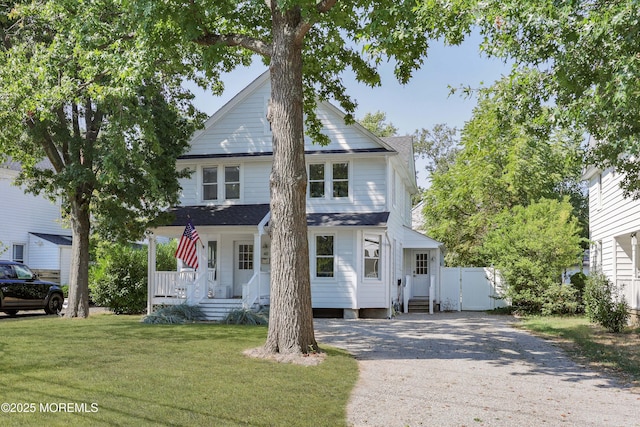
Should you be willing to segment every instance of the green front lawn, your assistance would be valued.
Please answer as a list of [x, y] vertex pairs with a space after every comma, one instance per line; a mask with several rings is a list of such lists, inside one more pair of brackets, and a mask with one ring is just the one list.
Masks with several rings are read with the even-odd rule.
[[0, 415], [0, 425], [93, 425], [114, 425], [231, 426], [239, 425], [262, 426], [345, 426], [347, 400], [357, 378], [357, 362], [346, 353], [335, 349], [325, 349], [329, 356], [318, 366], [301, 366], [248, 358], [242, 354], [244, 350], [262, 345], [266, 338], [267, 327], [230, 326], [214, 324], [158, 325], [141, 324], [139, 316], [96, 315], [86, 320], [62, 319], [54, 316], [0, 320], [0, 403], [13, 404], [12, 410], [28, 409], [29, 413], [7, 413], [5, 404]]
[[520, 326], [554, 341], [567, 351], [569, 355], [580, 362], [619, 378], [624, 382], [637, 387], [640, 386], [640, 329], [627, 328], [623, 333], [612, 333], [599, 326], [590, 323], [586, 318], [581, 316], [567, 317], [549, 316], [551, 317], [529, 317], [522, 320]]

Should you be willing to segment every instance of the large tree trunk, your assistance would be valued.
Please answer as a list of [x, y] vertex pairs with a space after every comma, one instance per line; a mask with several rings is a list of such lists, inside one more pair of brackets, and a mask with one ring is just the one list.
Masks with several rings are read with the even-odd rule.
[[275, 353], [307, 353], [318, 348], [314, 335], [309, 268], [309, 258], [306, 215], [306, 184], [307, 178], [304, 154], [302, 61], [302, 40], [296, 40], [296, 28], [301, 19], [299, 12], [291, 11], [283, 14], [273, 5], [273, 50], [270, 67], [271, 83], [271, 96], [269, 118], [272, 126], [274, 158], [270, 179], [271, 209], [270, 221], [272, 249], [270, 311], [269, 327], [265, 350]]
[[90, 216], [88, 207], [88, 203], [83, 201], [80, 195], [71, 198], [71, 224], [73, 241], [72, 246], [70, 277], [68, 304], [65, 317], [69, 318], [80, 317], [85, 318], [89, 316], [88, 280], [89, 254]]

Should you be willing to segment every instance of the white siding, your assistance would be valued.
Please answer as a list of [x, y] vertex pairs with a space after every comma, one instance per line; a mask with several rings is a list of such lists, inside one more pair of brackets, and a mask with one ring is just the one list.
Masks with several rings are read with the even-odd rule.
[[[589, 189], [590, 239], [594, 242], [602, 241], [602, 257], [603, 271], [610, 275], [617, 273], [618, 278], [624, 277], [625, 271], [630, 270], [630, 257], [631, 251], [630, 234], [640, 230], [640, 202], [623, 198], [621, 189], [619, 185], [621, 179], [620, 175], [608, 170], [602, 173], [601, 180], [598, 174], [591, 178]], [[600, 181], [602, 204], [598, 203], [598, 188]], [[613, 237], [617, 237], [618, 245], [614, 245]], [[614, 252], [617, 256], [617, 261], [614, 268]]]
[[[313, 308], [357, 308], [357, 277], [354, 260], [355, 252], [355, 237], [357, 233], [353, 230], [348, 230], [332, 227], [312, 227], [309, 233], [311, 270], [312, 274], [311, 280], [312, 304]], [[315, 278], [315, 259], [314, 240], [316, 235], [334, 235], [335, 278]]]
[[[71, 235], [70, 230], [63, 228], [59, 204], [53, 203], [44, 197], [25, 194], [21, 188], [11, 185], [17, 173], [4, 169], [0, 169], [0, 198], [3, 204], [0, 210], [0, 243], [0, 258], [5, 259], [11, 258], [11, 248], [13, 244], [25, 244], [25, 262], [31, 267], [36, 269], [43, 268], [59, 269], [59, 255], [44, 256], [31, 258], [33, 251], [29, 244], [30, 240], [29, 232], [52, 234]], [[8, 250], [3, 252], [3, 248]]]
[[[267, 103], [270, 96], [270, 83], [267, 78], [260, 86], [249, 88], [254, 92], [240, 93], [237, 102], [232, 102], [209, 120], [204, 130], [197, 133], [192, 141], [189, 155], [244, 153], [260, 153], [272, 151], [271, 135], [266, 117], [267, 113]], [[317, 145], [309, 138], [305, 136], [305, 149], [313, 151], [318, 150], [363, 149], [381, 148], [379, 144], [358, 128], [350, 125], [345, 125], [342, 114], [336, 108], [322, 102], [318, 107], [317, 113], [324, 126], [323, 132], [332, 140], [328, 146], [321, 147]]]
[[247, 96], [216, 120], [214, 125], [197, 134], [191, 144], [191, 151], [187, 154], [218, 154], [241, 153], [256, 153], [272, 151], [271, 135], [264, 130], [269, 128], [266, 118], [266, 103], [269, 97], [270, 86], [267, 82]]
[[29, 256], [27, 264], [33, 268], [60, 270], [60, 248], [59, 246], [45, 240], [41, 239], [36, 236], [30, 235], [28, 249]]
[[244, 180], [243, 184], [244, 188], [243, 192], [244, 196], [243, 204], [262, 204], [269, 203], [270, 199], [270, 190], [269, 183], [271, 168], [271, 161], [263, 161], [261, 162], [248, 162], [243, 164], [244, 172]]
[[[640, 201], [624, 198], [622, 190], [619, 185], [622, 177], [609, 169], [601, 173], [596, 173], [589, 178], [589, 204], [590, 238], [593, 243], [591, 254], [591, 265], [596, 265], [600, 262], [602, 271], [612, 280], [625, 286], [625, 294], [633, 309], [640, 309], [640, 292], [637, 279], [634, 280], [632, 253], [631, 234], [636, 233], [640, 238]], [[601, 253], [597, 249], [601, 245]]]

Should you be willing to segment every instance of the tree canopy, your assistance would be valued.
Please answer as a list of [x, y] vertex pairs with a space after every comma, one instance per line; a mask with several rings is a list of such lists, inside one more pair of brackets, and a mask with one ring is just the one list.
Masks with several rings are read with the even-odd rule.
[[613, 166], [618, 172], [625, 174], [622, 185], [627, 195], [640, 196], [640, 163], [636, 160], [640, 150], [640, 94], [638, 90], [640, 42], [638, 35], [640, 28], [640, 3], [626, 0], [597, 1], [585, 0], [560, 1], [544, 0], [520, 1], [516, 0], [479, 2], [475, 12], [479, 17], [478, 21], [486, 38], [483, 48], [488, 54], [514, 60], [511, 85], [506, 93], [511, 93], [511, 106], [520, 111], [524, 121], [535, 117], [540, 108], [549, 103], [558, 106], [552, 118], [557, 123], [572, 123], [590, 133], [598, 143], [589, 149], [589, 161], [602, 168]]
[[393, 125], [393, 123], [386, 121], [386, 113], [381, 111], [377, 111], [374, 113], [367, 112], [363, 118], [359, 119], [358, 122], [367, 129], [375, 135], [379, 137], [389, 137], [397, 135], [398, 128]]
[[[443, 242], [447, 250], [446, 261], [451, 265], [481, 266], [490, 265], [491, 261], [482, 250], [486, 235], [493, 229], [495, 216], [516, 206], [526, 206], [542, 199], [561, 199], [568, 196], [574, 204], [575, 214], [586, 222], [585, 201], [579, 184], [582, 162], [580, 144], [582, 139], [580, 133], [567, 129], [537, 127], [537, 132], [532, 132], [528, 127], [518, 122], [510, 113], [501, 97], [487, 94], [479, 101], [472, 118], [463, 128], [460, 150], [450, 168], [432, 174], [432, 185], [424, 194], [425, 205], [424, 210], [427, 232], [434, 238]], [[496, 83], [498, 88], [509, 81]]]
[[20, 162], [22, 166], [17, 182], [33, 193], [43, 193], [52, 198], [61, 198], [73, 235], [68, 317], [86, 317], [88, 313], [88, 255], [89, 233], [93, 226], [105, 236], [122, 240], [139, 238], [162, 209], [177, 202], [179, 186], [177, 179], [186, 174], [175, 169], [175, 159], [185, 151], [189, 138], [200, 118], [188, 104], [189, 95], [183, 91], [178, 78], [185, 70], [170, 67], [160, 51], [136, 36], [137, 23], [118, 1], [106, 0], [91, 1], [60, 0], [43, 2], [17, 1], [0, 3], [0, 113], [0, 153]]

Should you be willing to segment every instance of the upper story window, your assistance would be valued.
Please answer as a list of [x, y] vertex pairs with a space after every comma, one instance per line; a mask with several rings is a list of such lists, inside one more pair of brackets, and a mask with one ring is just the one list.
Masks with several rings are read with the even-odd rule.
[[240, 165], [233, 165], [231, 166], [208, 166], [202, 168], [202, 188], [203, 200], [207, 201], [226, 200], [240, 200], [241, 190]]
[[338, 163], [315, 163], [309, 164], [309, 169], [308, 173], [309, 179], [309, 198], [313, 199], [338, 198], [345, 198], [349, 197], [349, 189], [350, 185], [349, 178], [349, 163], [344, 162]]
[[332, 190], [333, 198], [341, 198], [349, 196], [349, 172], [348, 163], [334, 163], [332, 166]]
[[240, 166], [225, 166], [225, 199], [229, 200], [234, 199], [240, 199]]
[[309, 164], [309, 194], [311, 198], [325, 198], [325, 164]]
[[203, 196], [204, 200], [218, 200], [218, 167], [207, 167], [203, 169]]

